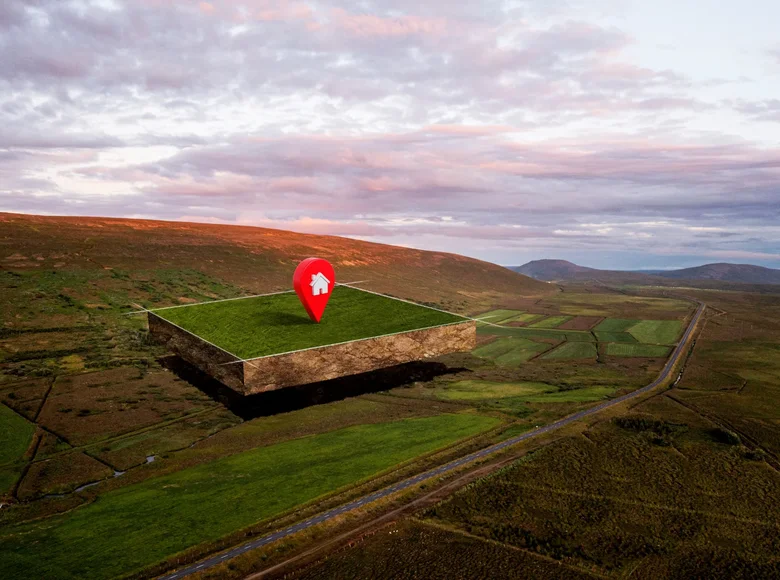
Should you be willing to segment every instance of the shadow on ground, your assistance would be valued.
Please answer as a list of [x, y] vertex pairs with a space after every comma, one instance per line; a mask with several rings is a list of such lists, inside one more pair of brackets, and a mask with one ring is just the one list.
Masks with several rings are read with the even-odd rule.
[[459, 373], [470, 369], [458, 367], [450, 367], [440, 362], [417, 361], [360, 374], [272, 391], [255, 395], [242, 396], [176, 355], [172, 355], [158, 359], [161, 364], [182, 379], [195, 386], [214, 400], [226, 406], [233, 413], [245, 420], [297, 410], [311, 405], [328, 403], [351, 397], [388, 390], [419, 381], [428, 381], [439, 376]]

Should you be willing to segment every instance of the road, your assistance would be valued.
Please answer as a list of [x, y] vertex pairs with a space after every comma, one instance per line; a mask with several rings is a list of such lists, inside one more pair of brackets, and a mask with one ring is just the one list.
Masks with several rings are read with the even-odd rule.
[[582, 419], [595, 414], [652, 390], [668, 379], [671, 372], [683, 353], [688, 341], [706, 306], [704, 303], [700, 303], [688, 327], [656, 380], [642, 388], [563, 418], [547, 425], [535, 429], [472, 453], [433, 469], [417, 475], [333, 509], [324, 512], [291, 526], [178, 570], [161, 578], [160, 580], [177, 580], [220, 564], [226, 561], [346, 513], [456, 469], [468, 463], [481, 459], [518, 443], [555, 431]]

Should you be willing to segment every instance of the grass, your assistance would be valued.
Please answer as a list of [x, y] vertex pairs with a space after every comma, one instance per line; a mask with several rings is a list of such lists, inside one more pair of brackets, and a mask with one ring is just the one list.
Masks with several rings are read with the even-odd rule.
[[501, 309], [497, 309], [479, 315], [474, 318], [483, 319], [490, 323], [497, 324], [504, 322], [516, 316], [525, 313], [521, 310]]
[[555, 328], [573, 318], [572, 316], [567, 316], [551, 316], [539, 321], [529, 325], [532, 328]]
[[494, 360], [498, 364], [504, 366], [514, 366], [521, 363], [526, 362], [535, 355], [548, 349], [549, 345], [532, 341], [528, 339], [516, 337], [502, 337], [488, 344], [475, 349], [472, 353], [477, 356]]
[[504, 400], [508, 402], [537, 403], [585, 402], [600, 400], [612, 394], [616, 390], [611, 387], [598, 386], [576, 389], [559, 390], [557, 386], [545, 383], [532, 382], [510, 383], [503, 383], [479, 380], [465, 380], [452, 383], [437, 391], [437, 397], [446, 400], [470, 401], [489, 400]]
[[531, 339], [537, 338], [546, 339], [565, 340], [583, 342], [596, 341], [590, 332], [580, 331], [564, 331], [552, 329], [539, 329], [523, 327], [508, 327], [478, 326], [477, 333], [483, 335], [513, 336]]
[[471, 414], [459, 414], [409, 419], [394, 422], [352, 427], [249, 451], [101, 495], [98, 501], [68, 513], [39, 522], [7, 527], [0, 537], [0, 577], [8, 579], [36, 577], [55, 578], [83, 577], [108, 578], [136, 571], [196, 544], [215, 539], [370, 476], [388, 468], [492, 427], [498, 423], [497, 419]]
[[308, 318], [296, 294], [290, 293], [160, 310], [156, 314], [170, 321], [241, 358], [248, 359], [308, 348], [464, 321], [462, 317], [350, 288], [339, 286], [334, 289], [321, 322], [317, 324]]
[[616, 332], [594, 331], [599, 342], [607, 342], [630, 343], [636, 343], [637, 341], [634, 336], [627, 332]]
[[466, 578], [489, 578], [493, 580], [515, 580], [519, 578], [532, 578], [536, 580], [589, 580], [595, 577], [587, 573], [561, 567], [559, 563], [538, 558], [531, 554], [492, 542], [407, 518], [361, 540], [354, 548], [333, 553], [295, 575], [296, 580], [318, 580], [324, 578], [391, 578], [399, 580]]
[[3, 465], [14, 462], [24, 455], [29, 446], [36, 428], [29, 422], [4, 405], [0, 404], [0, 465]]
[[669, 321], [655, 320], [646, 320], [634, 325], [628, 330], [640, 343], [655, 344], [674, 344], [682, 331], [682, 322], [674, 320]]
[[478, 380], [465, 380], [451, 383], [437, 391], [437, 396], [442, 399], [447, 400], [470, 401], [482, 399], [491, 399], [511, 397], [523, 397], [556, 391], [555, 386], [544, 383], [525, 382], [521, 383], [502, 383]]
[[637, 357], [667, 357], [671, 347], [660, 345], [642, 344], [611, 343], [607, 345], [607, 355], [614, 356]]
[[503, 319], [502, 324], [511, 322], [524, 323], [529, 323], [543, 317], [543, 315], [530, 313], [524, 313], [504, 320]]
[[526, 398], [526, 402], [533, 403], [570, 403], [574, 402], [579, 403], [592, 402], [602, 400], [613, 394], [615, 390], [614, 388], [597, 386], [598, 387], [591, 387], [576, 389], [563, 390], [556, 392], [533, 396]]
[[586, 342], [568, 342], [556, 348], [543, 356], [544, 359], [572, 359], [593, 358], [597, 357], [597, 353], [595, 344]]
[[608, 318], [597, 325], [594, 329], [595, 331], [617, 333], [625, 332], [640, 321], [636, 319], [616, 319]]
[[498, 545], [511, 546], [593, 572], [600, 577], [679, 578], [776, 578], [780, 572], [780, 535], [776, 534], [780, 513], [780, 480], [774, 470], [740, 450], [739, 445], [718, 440], [711, 423], [661, 394], [618, 421], [600, 423], [582, 436], [565, 438], [465, 488], [421, 514], [428, 521], [490, 540]]
[[30, 445], [35, 429], [32, 424], [4, 405], [0, 402], [0, 495], [8, 491], [16, 481], [23, 466], [22, 461], [25, 453]]

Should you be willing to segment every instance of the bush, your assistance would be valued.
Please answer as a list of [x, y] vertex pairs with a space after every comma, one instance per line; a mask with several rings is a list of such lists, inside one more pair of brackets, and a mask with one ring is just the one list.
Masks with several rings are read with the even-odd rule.
[[712, 435], [714, 439], [718, 442], [730, 445], [740, 445], [741, 441], [740, 437], [735, 433], [727, 429], [719, 427], [712, 431]]

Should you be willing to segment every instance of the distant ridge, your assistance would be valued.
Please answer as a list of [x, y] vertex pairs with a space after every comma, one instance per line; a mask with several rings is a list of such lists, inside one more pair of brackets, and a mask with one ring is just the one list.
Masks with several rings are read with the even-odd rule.
[[603, 270], [585, 267], [563, 260], [544, 259], [529, 262], [521, 266], [509, 269], [539, 280], [568, 282], [577, 281], [596, 281], [615, 284], [662, 284], [671, 280], [712, 281], [747, 284], [780, 284], [780, 270], [746, 264], [716, 263], [689, 268], [673, 270], [631, 271]]

